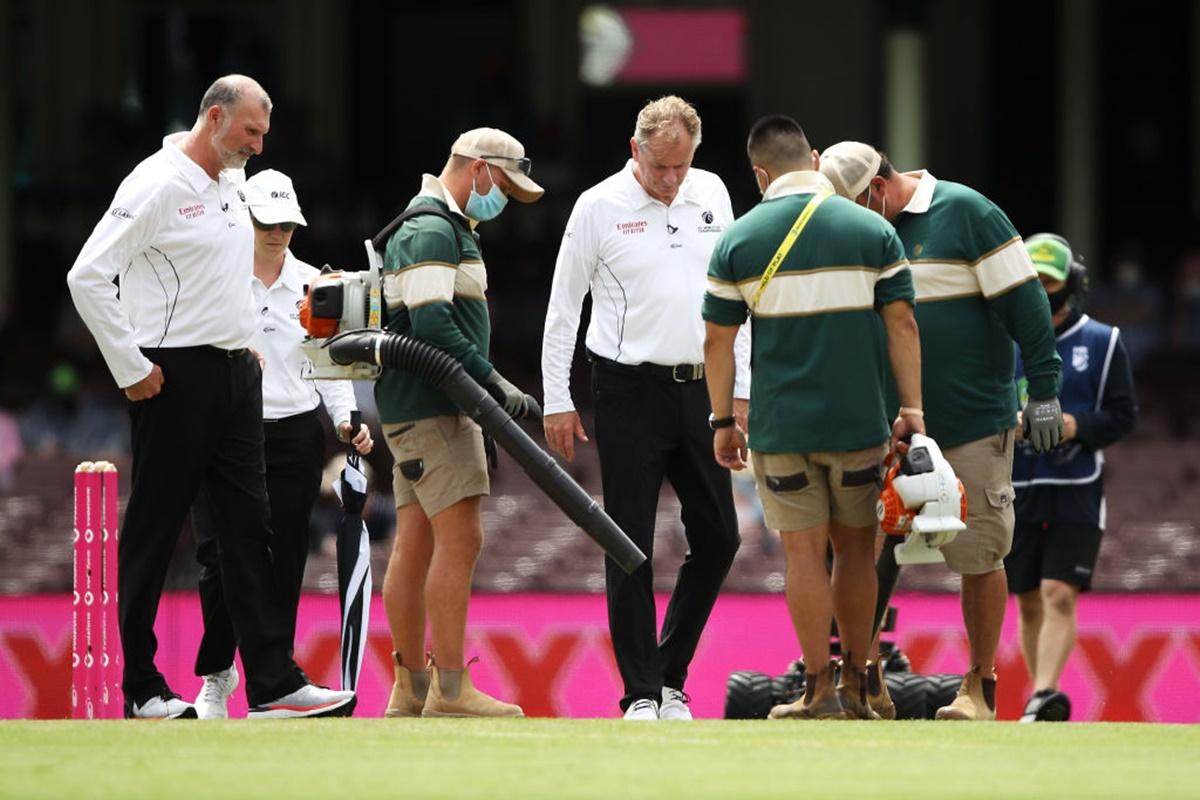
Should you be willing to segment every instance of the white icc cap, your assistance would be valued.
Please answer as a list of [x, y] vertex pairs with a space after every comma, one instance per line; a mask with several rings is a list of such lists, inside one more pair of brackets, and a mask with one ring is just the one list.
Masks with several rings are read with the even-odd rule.
[[852, 141], [844, 141], [833, 145], [819, 154], [819, 170], [833, 185], [837, 193], [852, 200], [865, 191], [872, 178], [878, 173], [882, 158], [876, 149], [870, 145]]
[[531, 161], [526, 157], [524, 146], [513, 136], [499, 129], [485, 127], [470, 130], [458, 136], [451, 149], [451, 154], [476, 159], [482, 159], [494, 166], [501, 168], [514, 185], [512, 196], [521, 203], [532, 203], [544, 195], [544, 189], [530, 179]]
[[272, 169], [266, 169], [257, 173], [248, 180], [243, 187], [246, 198], [246, 203], [255, 219], [267, 225], [284, 222], [293, 222], [308, 225], [301, 211], [297, 196], [291, 179], [285, 174]]

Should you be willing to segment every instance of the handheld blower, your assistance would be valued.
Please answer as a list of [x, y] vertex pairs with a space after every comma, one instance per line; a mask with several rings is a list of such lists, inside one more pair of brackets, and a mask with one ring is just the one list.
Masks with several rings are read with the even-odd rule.
[[953, 540], [958, 532], [966, 528], [967, 500], [965, 489], [934, 440], [922, 434], [914, 434], [906, 452], [888, 458], [883, 488], [877, 506], [877, 514], [883, 533], [904, 538], [903, 542], [895, 548], [895, 559], [898, 565], [944, 563], [940, 548]]

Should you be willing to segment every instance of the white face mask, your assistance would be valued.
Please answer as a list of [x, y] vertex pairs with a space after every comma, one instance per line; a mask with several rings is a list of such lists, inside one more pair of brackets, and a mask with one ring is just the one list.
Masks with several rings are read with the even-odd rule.
[[[770, 185], [770, 175], [763, 170], [755, 168], [754, 173], [756, 185], [760, 192], [760, 194], [764, 194]], [[763, 179], [760, 183], [760, 175], [761, 175]]]
[[508, 201], [508, 197], [500, 189], [490, 171], [490, 165], [485, 163], [485, 167], [492, 182], [491, 190], [485, 195], [481, 195], [477, 192], [474, 175], [472, 179], [472, 187], [466, 204], [463, 210], [467, 216], [479, 222], [487, 221], [495, 218], [503, 211]]
[[[882, 195], [881, 211], [879, 212], [886, 220], [886, 195]], [[872, 185], [868, 184], [867, 192], [866, 207], [870, 210], [871, 195]]]

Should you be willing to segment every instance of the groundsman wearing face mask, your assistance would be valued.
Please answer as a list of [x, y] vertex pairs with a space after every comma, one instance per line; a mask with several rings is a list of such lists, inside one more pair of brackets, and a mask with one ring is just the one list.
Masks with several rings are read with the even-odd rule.
[[[473, 687], [464, 658], [464, 634], [473, 568], [483, 540], [479, 499], [490, 492], [481, 429], [431, 385], [397, 369], [385, 369], [375, 387], [385, 437], [396, 463], [393, 479], [398, 527], [382, 590], [394, 646], [395, 684], [385, 712], [387, 716], [523, 716], [522, 708], [493, 698]], [[520, 141], [494, 128], [478, 128], [459, 136], [440, 175], [426, 174], [409, 208], [423, 206], [439, 211], [410, 218], [389, 238], [384, 255], [383, 286], [387, 309], [386, 328], [429, 342], [460, 361], [469, 375], [489, 389], [512, 417], [527, 413], [525, 394], [499, 375], [489, 360], [490, 323], [486, 299], [487, 275], [475, 227], [498, 216], [510, 197], [527, 204], [540, 198], [544, 190], [530, 179], [531, 164]], [[426, 661], [425, 634], [427, 619], [432, 633], [432, 648]]]

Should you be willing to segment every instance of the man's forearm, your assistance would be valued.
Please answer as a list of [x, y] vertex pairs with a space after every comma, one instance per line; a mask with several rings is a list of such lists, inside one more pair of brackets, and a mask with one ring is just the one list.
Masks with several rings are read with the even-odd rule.
[[713, 416], [717, 418], [725, 418], [733, 416], [733, 392], [735, 372], [734, 341], [739, 328], [706, 323], [706, 336], [704, 346], [705, 375]]
[[896, 383], [901, 406], [907, 408], [922, 409], [921, 380], [921, 358], [919, 330], [910, 306], [906, 302], [898, 301], [883, 308], [888, 345], [889, 358]]

